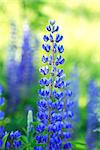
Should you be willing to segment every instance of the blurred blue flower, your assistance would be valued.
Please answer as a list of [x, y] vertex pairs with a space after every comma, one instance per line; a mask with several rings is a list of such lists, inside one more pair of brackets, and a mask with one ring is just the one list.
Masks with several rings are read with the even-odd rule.
[[70, 80], [69, 78], [70, 83], [70, 87], [69, 85], [70, 91], [69, 89], [68, 95], [72, 94], [70, 95], [72, 96], [68, 98], [67, 102], [67, 106], [69, 110], [73, 111], [74, 115], [73, 122], [72, 120], [73, 128], [73, 133], [74, 139], [79, 137], [76, 136], [78, 136], [77, 134], [79, 131], [80, 115], [79, 103], [80, 93], [80, 87], [79, 83], [80, 85], [78, 70], [77, 66], [75, 66], [71, 69], [70, 76]]
[[4, 101], [5, 101], [4, 97], [0, 97], [0, 106], [3, 106], [4, 105]]
[[[24, 25], [23, 38], [22, 42], [22, 46], [19, 47], [17, 43], [17, 34], [16, 25], [14, 21], [11, 24], [11, 36], [10, 45], [8, 50], [7, 71], [7, 86], [8, 84], [7, 93], [7, 98], [8, 102], [7, 111], [11, 113], [11, 112], [15, 111], [18, 105], [21, 100], [22, 99], [26, 99], [29, 95], [31, 98], [32, 94], [32, 87], [33, 81], [35, 85], [37, 82], [37, 78], [35, 64], [34, 66], [33, 60], [35, 59], [35, 55], [33, 58], [34, 50], [36, 51], [38, 49], [39, 45], [39, 41], [35, 34], [33, 36], [33, 34], [30, 29], [28, 24], [26, 22]], [[20, 47], [21, 49], [21, 58], [19, 62], [17, 61], [16, 56], [17, 52]]]
[[0, 120], [3, 120], [4, 118], [4, 112], [0, 110]]
[[8, 95], [7, 100], [7, 112], [11, 112], [15, 110], [17, 105], [16, 104], [18, 103], [19, 99], [19, 93], [18, 89], [17, 74], [18, 64], [16, 60], [16, 53], [17, 47], [16, 40], [17, 36], [16, 38], [17, 34], [16, 36], [17, 31], [15, 22], [13, 20], [11, 23], [11, 33], [10, 33], [11, 35], [10, 42], [8, 50], [7, 65], [6, 64], [7, 70], [7, 95]]
[[98, 88], [96, 84], [92, 79], [89, 83], [88, 88], [88, 97], [87, 112], [87, 123], [86, 138], [87, 150], [91, 150], [89, 149], [93, 150], [95, 149], [97, 144], [96, 144], [98, 137], [97, 133], [93, 131], [97, 128], [98, 121], [96, 115], [95, 110], [97, 106], [98, 96], [99, 93]]

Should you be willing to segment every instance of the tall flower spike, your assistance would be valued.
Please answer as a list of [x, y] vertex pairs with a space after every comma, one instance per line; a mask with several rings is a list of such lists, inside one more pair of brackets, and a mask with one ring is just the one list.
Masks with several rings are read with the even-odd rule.
[[78, 70], [76, 66], [74, 66], [71, 71], [70, 74], [70, 90], [72, 91], [72, 95], [69, 99], [68, 101], [67, 99], [67, 102], [68, 108], [72, 110], [74, 114], [73, 124], [74, 128], [74, 137], [76, 135], [77, 137], [77, 133], [76, 133], [78, 128], [77, 124], [78, 126], [77, 121], [78, 123], [80, 119], [79, 104], [80, 90], [79, 81], [79, 77]]
[[7, 59], [8, 57], [7, 64], [7, 77], [8, 91], [7, 90], [8, 94], [8, 99], [7, 97], [8, 101], [7, 112], [11, 112], [15, 110], [16, 108], [16, 103], [18, 103], [19, 97], [18, 87], [17, 76], [17, 69], [18, 65], [16, 61], [16, 52], [17, 48], [16, 44], [17, 46], [16, 41], [16, 25], [14, 21], [11, 24], [11, 34], [10, 45], [8, 49], [8, 55]]
[[87, 125], [86, 138], [87, 150], [91, 150], [89, 149], [94, 150], [96, 148], [97, 134], [97, 133], [93, 131], [96, 129], [98, 123], [96, 115], [95, 110], [97, 106], [98, 92], [98, 88], [95, 82], [94, 81], [90, 81], [88, 88], [88, 97], [87, 112]]
[[[36, 140], [37, 146], [34, 147], [34, 150], [64, 150], [71, 149], [71, 144], [69, 141], [70, 137], [71, 139], [71, 135], [70, 131], [72, 127], [71, 122], [72, 121], [70, 121], [73, 116], [72, 110], [68, 111], [67, 108], [67, 96], [72, 96], [71, 91], [68, 90], [68, 85], [66, 81], [64, 79], [64, 70], [59, 68], [64, 63], [64, 59], [61, 55], [62, 52], [63, 54], [64, 48], [60, 43], [63, 38], [63, 36], [59, 34], [57, 34], [58, 29], [60, 28], [56, 25], [55, 21], [50, 21], [50, 23], [46, 28], [49, 33], [48, 35], [44, 35], [43, 39], [45, 43], [42, 46], [43, 50], [47, 51], [47, 55], [43, 55], [42, 60], [43, 64], [44, 64], [39, 70], [41, 74], [45, 76], [45, 77], [40, 80], [40, 85], [42, 88], [38, 91], [40, 99], [38, 103], [38, 108], [37, 119], [38, 119], [40, 123], [36, 128], [36, 132], [37, 132], [36, 136]], [[42, 146], [38, 146], [39, 143]]]
[[35, 74], [34, 69], [35, 69], [33, 63], [33, 43], [31, 46], [32, 38], [32, 33], [31, 33], [29, 25], [26, 23], [25, 22], [23, 29], [23, 37], [22, 50], [21, 59], [18, 70], [18, 80], [20, 87], [21, 95], [23, 92], [23, 95], [21, 96], [27, 97], [29, 94], [30, 90], [32, 86], [33, 80], [34, 79], [33, 76], [34, 75], [35, 77], [34, 72]]

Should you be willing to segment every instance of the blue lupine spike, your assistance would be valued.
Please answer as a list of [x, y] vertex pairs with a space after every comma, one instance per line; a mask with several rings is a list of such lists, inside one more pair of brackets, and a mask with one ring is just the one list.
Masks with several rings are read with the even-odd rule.
[[22, 54], [21, 61], [19, 65], [19, 71], [18, 69], [19, 77], [18, 79], [21, 84], [31, 84], [33, 80], [33, 74], [34, 70], [33, 65], [33, 51], [31, 45], [30, 46], [31, 34], [30, 29], [28, 24], [25, 24], [24, 27], [23, 43], [22, 46]]
[[[61, 54], [64, 50], [63, 46], [58, 45], [58, 44], [62, 39], [64, 37], [59, 34], [57, 34], [55, 38], [53, 34], [53, 33], [57, 31], [58, 31], [59, 27], [55, 25], [55, 21], [50, 21], [50, 25], [47, 26], [47, 30], [49, 31], [49, 44], [47, 43], [42, 45], [42, 47], [45, 51], [50, 53], [48, 57], [48, 64], [47, 64], [39, 69], [40, 73], [42, 73], [45, 77], [40, 80], [39, 82], [42, 87], [38, 92], [40, 99], [38, 103], [38, 109], [37, 118], [40, 122], [38, 126], [37, 124], [36, 131], [36, 135], [35, 139], [37, 144], [41, 144], [41, 145], [45, 143], [45, 145], [40, 147], [38, 145], [33, 148], [36, 150], [42, 149], [49, 150], [55, 150], [68, 149], [72, 149], [72, 146], [70, 142], [66, 142], [67, 138], [69, 141], [71, 137], [70, 129], [72, 129], [72, 125], [70, 120], [73, 119], [74, 115], [72, 109], [67, 109], [73, 106], [71, 102], [68, 106], [70, 107], [67, 107], [67, 98], [72, 96], [72, 92], [71, 91], [68, 87], [69, 83], [68, 84], [66, 80], [65, 82], [65, 77], [64, 70], [59, 68], [58, 69], [59, 65], [63, 65], [64, 61], [64, 57], [63, 59], [61, 55], [59, 55], [55, 58], [55, 53], [57, 53]], [[43, 55], [42, 59], [43, 63], [47, 62], [46, 57]], [[46, 38], [48, 37], [48, 35], [46, 36], [47, 35], [43, 36]], [[67, 91], [66, 93], [66, 89], [67, 87]], [[48, 42], [47, 40], [45, 41]]]
[[98, 98], [98, 88], [95, 82], [94, 81], [90, 81], [88, 88], [88, 97], [87, 112], [87, 125], [86, 138], [87, 150], [91, 150], [89, 149], [94, 150], [96, 148], [96, 144], [98, 137], [96, 132], [93, 131], [97, 128], [98, 121], [97, 118], [95, 111], [97, 106]]

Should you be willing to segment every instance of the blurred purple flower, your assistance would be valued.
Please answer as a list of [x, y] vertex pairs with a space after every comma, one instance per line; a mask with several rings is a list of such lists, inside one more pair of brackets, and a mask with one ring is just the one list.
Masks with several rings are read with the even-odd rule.
[[80, 119], [79, 104], [80, 92], [79, 77], [78, 70], [76, 66], [74, 66], [71, 71], [70, 74], [70, 87], [69, 85], [71, 92], [72, 90], [72, 95], [68, 101], [68, 104], [70, 108], [70, 103], [72, 103], [72, 108], [71, 109], [73, 110], [74, 116], [74, 120], [73, 118], [74, 123], [73, 121], [74, 125], [74, 129], [76, 126], [76, 129], [74, 131], [77, 129], [76, 124], [77, 126], [77, 121], [78, 123]]
[[88, 97], [87, 112], [87, 125], [86, 138], [87, 150], [94, 150], [96, 148], [96, 144], [98, 137], [97, 138], [97, 133], [93, 131], [97, 128], [97, 125], [98, 123], [96, 115], [95, 110], [97, 106], [98, 96], [99, 92], [98, 94], [98, 88], [95, 82], [93, 80], [89, 82], [88, 91]]
[[[33, 82], [36, 83], [37, 81], [37, 76], [35, 70], [34, 61], [33, 63], [34, 59], [33, 61], [34, 57], [33, 56], [34, 50], [35, 52], [37, 48], [38, 50], [38, 42], [35, 36], [34, 40], [33, 37], [31, 36], [33, 36], [31, 32], [28, 24], [26, 24], [28, 23], [24, 24], [24, 31], [23, 36], [22, 51], [21, 58], [18, 69], [18, 73], [17, 77], [18, 77], [17, 79], [19, 84], [20, 94], [20, 96], [23, 92], [24, 97], [28, 97], [29, 95], [30, 89], [32, 88]], [[36, 39], [36, 44], [35, 42]]]
[[7, 64], [7, 90], [8, 94], [7, 101], [8, 105], [7, 106], [7, 112], [11, 112], [15, 110], [16, 106], [17, 102], [18, 104], [19, 98], [18, 84], [17, 79], [17, 73], [18, 65], [16, 61], [16, 51], [17, 47], [16, 44], [17, 46], [16, 41], [16, 25], [14, 21], [11, 24], [11, 38], [10, 45], [8, 49], [8, 55], [7, 59], [8, 57]]
[[16, 60], [16, 54], [18, 47], [16, 41], [16, 26], [15, 22], [12, 22], [11, 25], [11, 38], [10, 45], [8, 51], [7, 69], [7, 83], [8, 87], [7, 89], [8, 95], [8, 99], [7, 97], [8, 103], [7, 110], [8, 112], [12, 112], [15, 111], [18, 105], [21, 100], [21, 99], [25, 98], [25, 99], [29, 96], [30, 96], [32, 88], [32, 84], [37, 82], [37, 76], [35, 68], [33, 61], [33, 54], [34, 50], [38, 49], [39, 43], [39, 42], [36, 36], [34, 34], [34, 39], [29, 27], [28, 24], [24, 24], [24, 30], [23, 41], [21, 49], [22, 54], [21, 55], [21, 59], [19, 63]]

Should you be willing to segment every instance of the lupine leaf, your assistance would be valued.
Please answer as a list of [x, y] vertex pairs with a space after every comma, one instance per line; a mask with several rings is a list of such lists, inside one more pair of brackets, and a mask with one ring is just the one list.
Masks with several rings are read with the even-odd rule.
[[9, 135], [9, 133], [7, 133], [3, 138], [3, 143], [2, 150], [6, 149], [5, 148], [5, 145], [8, 137]]

